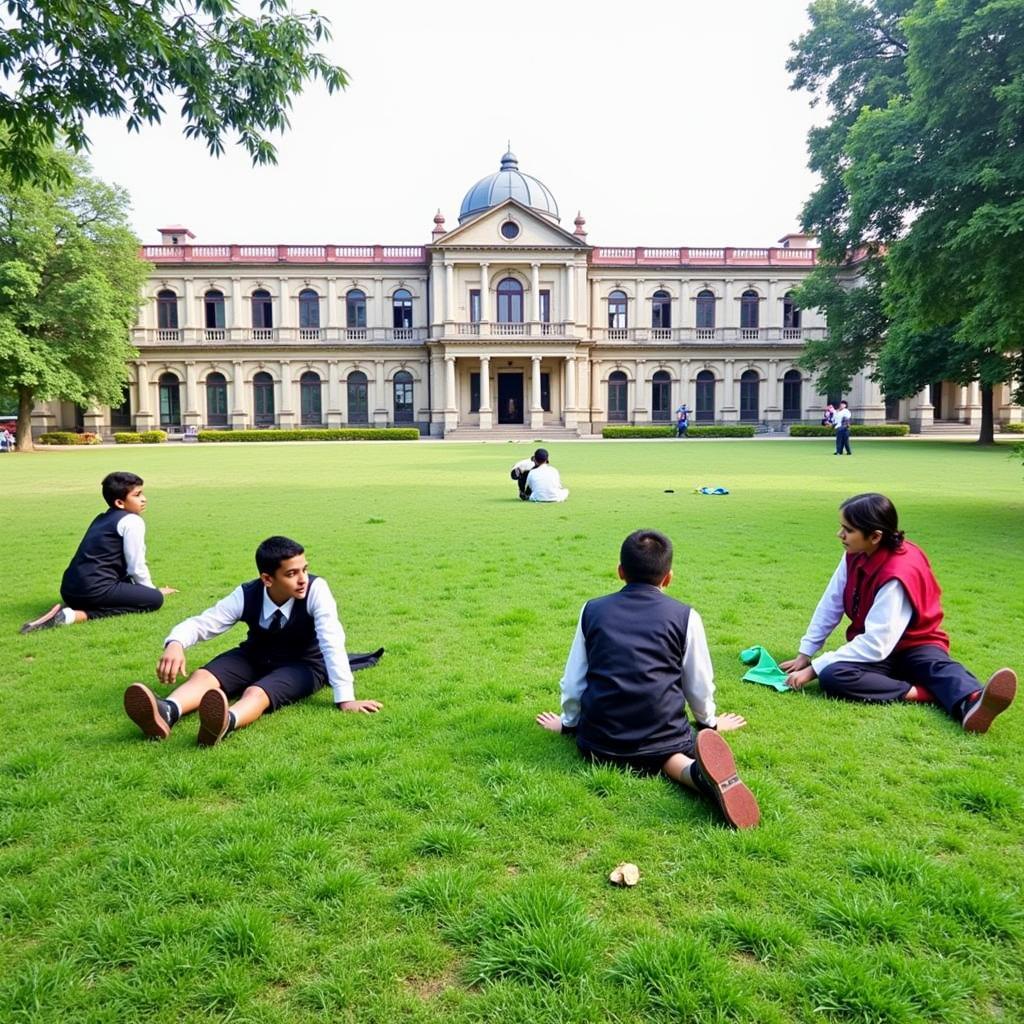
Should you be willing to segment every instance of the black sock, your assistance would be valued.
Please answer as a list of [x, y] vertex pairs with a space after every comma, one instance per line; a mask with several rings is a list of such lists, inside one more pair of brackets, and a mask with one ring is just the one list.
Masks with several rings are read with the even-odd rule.
[[970, 694], [965, 697], [955, 705], [955, 711], [958, 719], [962, 722], [967, 713], [981, 697], [983, 691], [979, 690]]
[[170, 728], [174, 726], [180, 717], [180, 711], [176, 703], [167, 700], [159, 699], [157, 701], [158, 712]]
[[690, 777], [697, 792], [706, 797], [714, 797], [714, 789], [704, 774], [698, 762], [695, 760], [689, 765]]
[[229, 734], [235, 730], [237, 726], [236, 718], [234, 712], [229, 710], [228, 726], [225, 735]]

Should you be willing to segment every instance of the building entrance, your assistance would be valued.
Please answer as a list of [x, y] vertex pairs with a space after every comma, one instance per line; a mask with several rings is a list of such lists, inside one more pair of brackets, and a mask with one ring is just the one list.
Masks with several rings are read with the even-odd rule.
[[522, 373], [499, 373], [497, 377], [498, 403], [498, 424], [524, 424], [523, 396], [524, 392], [524, 379]]

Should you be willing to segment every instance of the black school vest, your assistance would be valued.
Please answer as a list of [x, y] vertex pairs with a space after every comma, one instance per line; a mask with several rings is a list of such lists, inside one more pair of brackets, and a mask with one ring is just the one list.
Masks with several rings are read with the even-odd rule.
[[260, 626], [264, 595], [267, 589], [259, 578], [242, 585], [244, 607], [240, 619], [248, 626], [248, 636], [239, 648], [250, 658], [261, 663], [277, 666], [299, 662], [313, 662], [323, 666], [323, 660], [316, 634], [314, 621], [307, 608], [307, 597], [317, 576], [310, 574], [305, 598], [295, 598], [289, 617], [280, 630], [271, 631]]
[[581, 711], [576, 738], [580, 747], [615, 756], [651, 756], [675, 753], [688, 740], [691, 730], [685, 711], [682, 664], [686, 646], [690, 607], [662, 593], [658, 587], [646, 584], [627, 584], [621, 591], [587, 602], [581, 619], [588, 661], [587, 685], [581, 699]]
[[94, 519], [86, 531], [74, 556], [64, 573], [61, 586], [61, 592], [86, 597], [96, 597], [104, 595], [116, 584], [128, 581], [127, 565], [124, 553], [123, 539], [117, 532], [118, 523], [127, 515], [132, 514], [123, 509], [109, 508]]

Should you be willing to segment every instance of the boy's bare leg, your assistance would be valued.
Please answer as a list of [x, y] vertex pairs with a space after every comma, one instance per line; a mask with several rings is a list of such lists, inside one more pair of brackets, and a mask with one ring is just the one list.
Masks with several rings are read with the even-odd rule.
[[241, 697], [230, 709], [235, 717], [235, 728], [240, 729], [256, 721], [270, 706], [270, 700], [266, 692], [258, 686], [249, 686], [243, 693]]
[[203, 696], [208, 690], [221, 688], [219, 682], [213, 674], [204, 669], [198, 669], [191, 674], [186, 682], [177, 687], [169, 694], [167, 699], [173, 700], [180, 710], [181, 715], [188, 714], [197, 709]]
[[677, 753], [670, 756], [663, 765], [661, 771], [671, 780], [693, 790], [697, 791], [697, 787], [693, 780], [690, 767], [695, 761], [681, 753]]

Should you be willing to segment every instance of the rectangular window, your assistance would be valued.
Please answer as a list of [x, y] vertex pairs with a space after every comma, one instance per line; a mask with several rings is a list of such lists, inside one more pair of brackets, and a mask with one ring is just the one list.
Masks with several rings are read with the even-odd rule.
[[541, 393], [540, 397], [542, 410], [546, 412], [551, 412], [550, 389], [550, 373], [542, 372], [540, 375], [540, 389]]
[[550, 290], [545, 289], [539, 291], [540, 321], [543, 323], [551, 323], [551, 295]]
[[470, 412], [479, 412], [480, 408], [481, 380], [481, 376], [479, 372], [470, 374]]
[[481, 319], [481, 293], [479, 289], [471, 289], [469, 293], [470, 313], [470, 323], [479, 323]]

